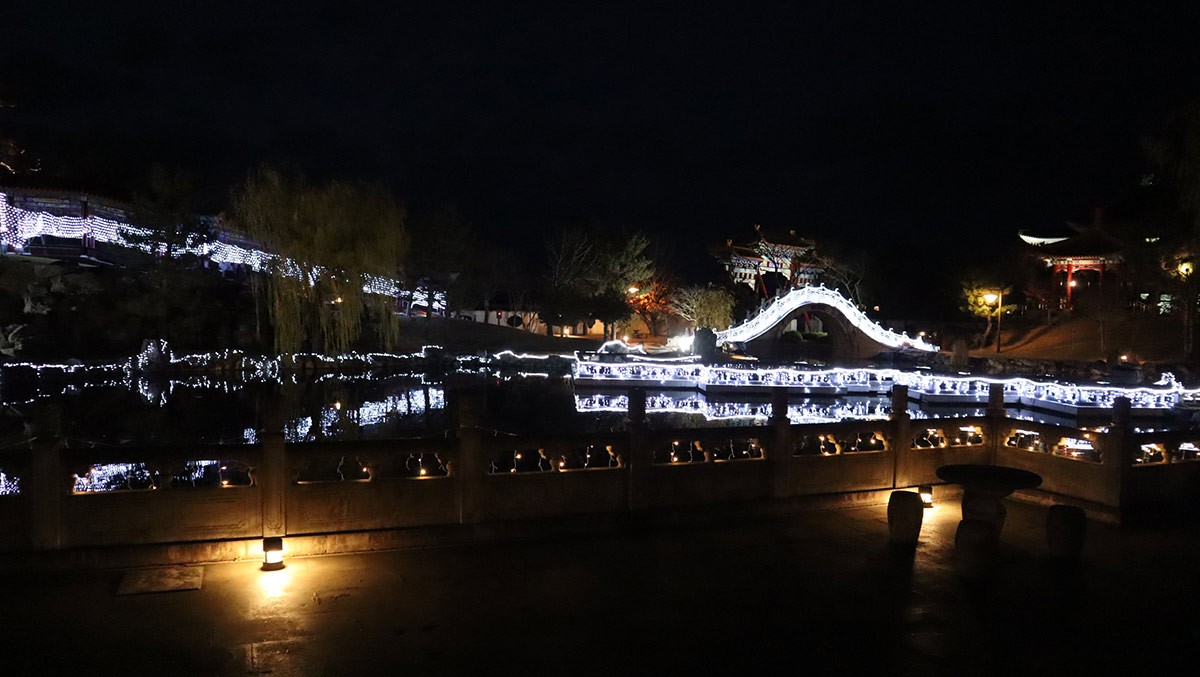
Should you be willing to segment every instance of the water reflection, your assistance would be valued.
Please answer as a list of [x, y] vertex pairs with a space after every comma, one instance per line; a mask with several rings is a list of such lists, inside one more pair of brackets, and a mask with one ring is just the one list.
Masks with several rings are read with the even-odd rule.
[[[286, 441], [296, 443], [330, 440], [383, 439], [441, 436], [451, 423], [446, 385], [422, 375], [325, 374], [307, 376], [287, 373], [278, 383], [261, 383], [206, 377], [118, 382], [105, 378], [64, 383], [45, 376], [35, 383], [0, 380], [0, 447], [24, 445], [39, 434], [34, 425], [48, 427], [47, 434], [63, 436], [71, 447], [172, 444], [187, 443], [239, 445], [258, 443], [270, 420], [281, 427]], [[621, 431], [627, 426], [628, 397], [624, 391], [576, 387], [570, 379], [538, 377], [495, 378], [471, 375], [453, 386], [483, 390], [479, 426], [492, 433], [587, 432]], [[709, 427], [763, 423], [770, 417], [771, 405], [765, 394], [711, 394], [690, 390], [659, 390], [647, 392], [648, 424], [657, 427]], [[892, 415], [889, 396], [849, 393], [841, 396], [794, 395], [788, 406], [788, 419], [795, 424], [825, 423], [844, 420], [882, 420]], [[981, 416], [986, 412], [982, 402], [966, 406], [909, 401], [908, 413], [913, 420]], [[1011, 418], [1069, 426], [1109, 422], [1101, 419], [1087, 420], [1050, 412], [1009, 408]], [[439, 466], [433, 459], [420, 459], [414, 466], [433, 473]], [[1172, 420], [1163, 417], [1159, 429], [1172, 427]], [[220, 453], [206, 458], [228, 458]]]

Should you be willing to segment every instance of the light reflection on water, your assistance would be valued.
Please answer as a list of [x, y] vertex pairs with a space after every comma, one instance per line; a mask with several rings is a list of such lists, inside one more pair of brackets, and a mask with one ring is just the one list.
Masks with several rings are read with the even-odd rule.
[[[71, 446], [198, 443], [235, 445], [258, 442], [265, 425], [267, 401], [282, 401], [279, 415], [287, 442], [309, 442], [325, 440], [390, 439], [440, 434], [449, 423], [446, 386], [419, 376], [401, 375], [370, 379], [324, 374], [306, 381], [295, 379], [276, 388], [244, 383], [234, 388], [212, 379], [192, 379], [152, 388], [154, 397], [106, 383], [74, 385], [45, 392], [20, 392], [21, 402], [6, 400], [0, 408], [0, 424], [11, 433], [0, 435], [0, 447], [22, 443], [35, 436], [33, 428], [20, 425], [50, 419]], [[465, 385], [484, 388], [482, 427], [505, 432], [591, 432], [623, 430], [629, 398], [622, 391], [576, 388], [563, 379], [515, 378], [510, 380], [477, 379]], [[709, 396], [694, 390], [659, 390], [647, 394], [647, 412], [650, 424], [657, 427], [696, 427], [763, 423], [770, 415], [771, 404], [767, 396]], [[886, 419], [892, 412], [888, 396], [854, 395], [819, 397], [796, 395], [788, 405], [788, 418], [795, 424]], [[983, 416], [984, 406], [938, 406], [909, 401], [908, 412], [913, 419]], [[1065, 425], [1093, 423], [1046, 412], [1009, 408], [1009, 417]]]

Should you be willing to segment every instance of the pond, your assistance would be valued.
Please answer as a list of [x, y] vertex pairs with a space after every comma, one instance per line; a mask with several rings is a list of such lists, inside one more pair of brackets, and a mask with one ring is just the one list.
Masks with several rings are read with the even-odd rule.
[[[120, 380], [93, 379], [65, 384], [46, 380], [30, 383], [0, 382], [0, 448], [25, 444], [38, 427], [65, 438], [71, 447], [172, 444], [243, 444], [256, 442], [267, 420], [281, 421], [286, 440], [294, 442], [418, 437], [441, 431], [452, 425], [449, 405], [460, 391], [472, 389], [482, 392], [481, 427], [498, 433], [595, 432], [623, 430], [628, 396], [623, 390], [577, 386], [569, 378], [534, 376], [499, 377], [472, 375], [435, 378], [420, 374], [375, 375], [327, 373], [305, 377], [286, 375], [277, 383], [249, 383], [205, 377]], [[709, 427], [762, 423], [770, 414], [770, 398], [761, 394], [715, 396], [692, 390], [650, 390], [647, 397], [647, 420], [650, 427]], [[890, 397], [867, 395], [817, 396], [793, 395], [789, 400], [788, 415], [793, 424], [855, 419], [885, 419], [892, 413]], [[909, 402], [912, 419], [983, 415], [984, 406], [951, 406]], [[1104, 424], [1104, 420], [1083, 420], [1041, 411], [1008, 408], [1011, 417], [1068, 425]], [[1182, 426], [1184, 422], [1162, 419], [1156, 427]]]

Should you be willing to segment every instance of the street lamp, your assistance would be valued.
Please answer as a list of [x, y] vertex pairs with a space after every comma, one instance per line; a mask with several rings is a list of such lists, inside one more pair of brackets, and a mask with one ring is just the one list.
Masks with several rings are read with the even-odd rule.
[[997, 310], [996, 329], [996, 353], [1001, 354], [1001, 321], [1003, 302], [1003, 291], [1002, 289], [995, 293], [987, 293], [983, 294], [984, 300], [989, 304], [996, 303]]

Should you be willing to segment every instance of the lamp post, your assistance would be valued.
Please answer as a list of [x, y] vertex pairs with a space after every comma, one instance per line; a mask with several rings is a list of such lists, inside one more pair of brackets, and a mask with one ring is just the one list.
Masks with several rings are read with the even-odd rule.
[[987, 293], [983, 295], [984, 300], [989, 304], [996, 303], [997, 310], [996, 327], [996, 353], [1001, 354], [1001, 321], [1003, 302], [1003, 290], [1001, 289], [996, 293]]

